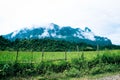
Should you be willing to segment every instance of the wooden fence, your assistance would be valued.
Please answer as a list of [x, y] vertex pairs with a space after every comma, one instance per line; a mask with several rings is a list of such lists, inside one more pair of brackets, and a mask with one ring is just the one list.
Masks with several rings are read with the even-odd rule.
[[[35, 61], [34, 58], [34, 54], [35, 54], [32, 50], [28, 53], [31, 53], [27, 55], [31, 55], [31, 56], [28, 61], [27, 59], [26, 62], [23, 58], [23, 60], [19, 60], [20, 55], [19, 57], [20, 53], [18, 50], [17, 50], [15, 54], [17, 55], [14, 55], [15, 59], [14, 61], [8, 60], [2, 59], [4, 60], [0, 60], [0, 62], [5, 62], [10, 63], [8, 62], [22, 63], [34, 63], [46, 61], [55, 61], [68, 60], [69, 56], [68, 58], [68, 54], [71, 53], [65, 50], [66, 51], [62, 52], [63, 54], [61, 55], [64, 55], [60, 58], [53, 59], [45, 60], [46, 52], [45, 53], [44, 49], [42, 49], [42, 52], [37, 52], [42, 55], [38, 55], [39, 59], [39, 61]], [[84, 51], [79, 51], [79, 49], [77, 46], [77, 52], [76, 50], [77, 54], [76, 52], [77, 57], [81, 56], [80, 53], [82, 53], [83, 55]], [[99, 47], [97, 44], [97, 50], [96, 51], [98, 55], [99, 53]], [[9, 55], [11, 55], [10, 53]], [[57, 52], [56, 51], [56, 53], [57, 53]], [[26, 52], [26, 54], [27, 54], [27, 53]]]

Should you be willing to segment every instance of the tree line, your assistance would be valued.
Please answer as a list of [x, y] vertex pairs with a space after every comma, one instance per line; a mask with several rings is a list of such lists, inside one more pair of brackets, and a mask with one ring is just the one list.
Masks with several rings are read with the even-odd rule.
[[[79, 51], [83, 50], [85, 51], [96, 50], [96, 45], [92, 45], [81, 42], [81, 43], [70, 42], [63, 40], [47, 39], [48, 38], [40, 39], [17, 39], [13, 41], [11, 41], [7, 39], [6, 39], [2, 36], [0, 36], [0, 50], [3, 51], [5, 50], [14, 51], [18, 50], [23, 51], [42, 51], [44, 49], [46, 51], [66, 51], [64, 50], [69, 51]], [[109, 49], [120, 49], [120, 46], [113, 45], [109, 45], [107, 46], [101, 46], [99, 47], [101, 51], [102, 50], [106, 48]]]

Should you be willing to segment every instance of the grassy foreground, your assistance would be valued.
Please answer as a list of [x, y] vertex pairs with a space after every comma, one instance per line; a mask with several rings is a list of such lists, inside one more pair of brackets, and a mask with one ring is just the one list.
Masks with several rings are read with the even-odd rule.
[[[111, 73], [120, 72], [120, 50], [115, 50], [109, 51], [105, 50], [107, 51], [93, 52], [83, 52], [85, 53], [79, 52], [67, 52], [67, 60], [65, 60], [65, 56], [64, 52], [45, 52], [44, 54], [43, 61], [41, 61], [42, 56], [41, 52], [32, 52], [34, 53], [28, 52], [19, 52], [17, 62], [16, 61], [16, 52], [1, 51], [0, 54], [0, 78], [2, 79], [6, 79], [6, 77], [13, 77], [17, 76], [18, 77], [23, 76], [21, 77], [32, 76], [40, 76], [35, 79], [39, 78], [37, 79], [42, 80], [48, 80], [69, 79], [77, 79], [81, 77], [88, 76], [92, 76], [100, 74]], [[56, 61], [50, 61], [52, 60], [56, 60], [58, 59], [62, 59], [64, 60]]]

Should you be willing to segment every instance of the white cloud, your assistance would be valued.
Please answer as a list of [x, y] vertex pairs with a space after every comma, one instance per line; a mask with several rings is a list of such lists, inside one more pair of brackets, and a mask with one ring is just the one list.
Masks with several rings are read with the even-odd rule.
[[13, 38], [15, 36], [20, 32], [17, 30], [15, 31], [14, 31], [11, 37]]
[[82, 32], [83, 36], [87, 39], [89, 39], [93, 41], [95, 40], [94, 36], [96, 36], [91, 32]]
[[44, 33], [42, 33], [41, 37], [44, 38], [45, 37], [49, 37], [49, 34], [46, 28], [44, 31]]
[[[52, 22], [62, 26], [71, 25], [69, 26], [79, 27], [83, 29], [86, 25], [87, 26], [92, 29], [93, 32], [98, 35], [109, 37], [111, 34], [114, 37], [119, 34], [120, 34], [120, 31], [118, 31], [113, 35], [113, 31], [114, 32], [119, 28], [115, 29], [116, 24], [119, 24], [120, 24], [120, 4], [119, 6], [120, 0], [0, 0], [0, 27], [3, 29], [0, 29], [0, 34], [5, 34], [21, 28], [26, 27], [30, 27], [33, 25], [39, 25], [45, 23], [50, 23]], [[118, 42], [117, 38], [112, 38], [110, 37], [112, 39], [113, 43], [117, 43], [120, 44], [120, 42]], [[118, 26], [120, 25], [116, 25]]]
[[56, 33], [53, 33], [51, 34], [53, 38], [54, 37], [56, 36]]
[[30, 35], [30, 38], [34, 37], [32, 36], [34, 35]]
[[58, 35], [58, 36], [55, 37], [59, 38], [66, 38], [66, 36]]

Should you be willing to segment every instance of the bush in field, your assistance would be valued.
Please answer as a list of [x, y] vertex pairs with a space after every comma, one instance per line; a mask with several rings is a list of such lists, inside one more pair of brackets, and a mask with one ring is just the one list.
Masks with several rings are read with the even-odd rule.
[[35, 71], [34, 66], [32, 64], [28, 64], [24, 63], [26, 64], [21, 63], [23, 64], [17, 63], [13, 63], [9, 64], [8, 63], [4, 64], [0, 64], [0, 71], [1, 69], [0, 74], [1, 78], [3, 76], [14, 76], [25, 75], [23, 76], [33, 74]]
[[103, 73], [104, 72], [102, 68], [99, 66], [97, 66], [95, 67], [90, 70], [90, 74], [94, 74], [92, 75]]
[[69, 62], [65, 61], [61, 61], [59, 62], [53, 65], [55, 66], [52, 67], [54, 72], [63, 72], [65, 70], [69, 69], [71, 66]]
[[53, 67], [53, 63], [51, 62], [42, 62], [37, 66], [37, 70], [38, 74], [44, 74], [48, 71], [46, 70], [52, 70], [51, 67], [52, 65]]
[[9, 63], [2, 64], [4, 63], [0, 64], [0, 77], [13, 76], [14, 75], [14, 71], [13, 64], [11, 63], [7, 64]]
[[120, 55], [117, 53], [112, 54], [110, 53], [104, 53], [102, 57], [101, 58], [102, 62], [112, 64], [119, 64], [120, 62]]
[[106, 54], [106, 52], [102, 55], [97, 54], [97, 56], [90, 61], [88, 61], [88, 67], [90, 68], [94, 67], [99, 64], [99, 65], [106, 64], [118, 64], [119, 66], [120, 62], [120, 55], [117, 53], [113, 53], [115, 54], [109, 53], [107, 52]]
[[90, 74], [98, 74], [108, 72], [115, 72], [120, 70], [119, 66], [120, 68], [120, 62], [119, 64], [120, 60], [120, 55], [118, 53], [114, 53], [114, 54], [109, 52], [105, 52], [103, 55], [99, 55], [99, 54], [92, 60], [88, 62], [89, 69], [90, 67], [91, 69], [90, 70]]
[[105, 65], [103, 69], [104, 69], [105, 72], [113, 72], [120, 71], [120, 66], [116, 64], [108, 64], [106, 65]]
[[13, 65], [14, 69], [14, 74], [17, 75], [29, 75], [34, 73], [35, 72], [35, 68], [33, 64], [29, 63], [16, 63]]
[[74, 67], [80, 70], [83, 69], [87, 68], [88, 67], [88, 63], [84, 56], [84, 54], [83, 52], [80, 58], [72, 59], [71, 64], [72, 62], [71, 66], [72, 64], [72, 67]]
[[70, 68], [69, 70], [65, 70], [64, 73], [66, 76], [71, 77], [80, 77], [81, 75], [80, 71], [78, 69], [74, 68]]
[[57, 63], [49, 62], [42, 62], [37, 66], [37, 70], [38, 74], [44, 74], [49, 71], [54, 72], [63, 72], [65, 70], [70, 68], [70, 63], [69, 63], [65, 61], [61, 61]]
[[117, 64], [107, 64], [101, 63], [103, 64], [97, 64], [95, 67], [91, 68], [89, 72], [91, 73], [89, 74], [94, 74], [92, 75], [99, 74], [109, 72], [115, 72], [120, 70], [119, 66], [120, 67], [120, 66], [116, 65]]
[[98, 53], [96, 56], [97, 57], [92, 58], [94, 59], [88, 61], [88, 68], [92, 68], [96, 66], [97, 65], [103, 63], [101, 61], [101, 57]]

